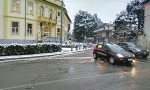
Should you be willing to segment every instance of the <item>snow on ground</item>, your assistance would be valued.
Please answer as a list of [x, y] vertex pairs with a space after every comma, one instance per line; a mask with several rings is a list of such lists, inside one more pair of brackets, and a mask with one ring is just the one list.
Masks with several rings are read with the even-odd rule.
[[62, 51], [60, 52], [49, 53], [35, 54], [27, 55], [23, 55], [9, 56], [0, 56], [0, 63], [5, 62], [14, 61], [18, 61], [15, 59], [19, 59], [32, 58], [38, 57], [51, 56], [60, 55], [65, 54], [69, 54], [82, 51], [85, 50], [87, 50], [91, 48], [85, 49], [82, 48], [79, 50], [80, 49], [76, 50], [76, 48], [73, 48], [71, 52], [71, 48], [62, 48]]

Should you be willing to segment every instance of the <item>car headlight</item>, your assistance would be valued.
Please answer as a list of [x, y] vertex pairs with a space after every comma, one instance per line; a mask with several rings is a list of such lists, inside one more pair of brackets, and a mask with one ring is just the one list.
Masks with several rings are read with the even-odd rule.
[[124, 56], [121, 54], [117, 54], [118, 59], [119, 58], [123, 58]]
[[148, 52], [149, 52], [148, 48], [147, 51]]
[[133, 60], [132, 63], [136, 63], [136, 60]]

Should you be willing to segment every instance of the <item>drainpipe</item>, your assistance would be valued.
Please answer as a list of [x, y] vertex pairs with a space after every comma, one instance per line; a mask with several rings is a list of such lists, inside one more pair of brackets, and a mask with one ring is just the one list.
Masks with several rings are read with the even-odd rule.
[[63, 7], [64, 3], [63, 5], [63, 0], [62, 0], [61, 9], [61, 26], [60, 39], [60, 47], [62, 44], [62, 37], [63, 25], [63, 10], [64, 12]]
[[26, 42], [26, 10], [27, 12], [26, 7], [26, 0], [25, 1], [25, 29], [24, 33], [25, 31], [24, 38], [24, 45]]

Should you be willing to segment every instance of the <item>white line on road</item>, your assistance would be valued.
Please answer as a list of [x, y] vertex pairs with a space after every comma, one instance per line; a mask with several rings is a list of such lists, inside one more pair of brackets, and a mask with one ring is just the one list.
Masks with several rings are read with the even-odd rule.
[[[51, 81], [39, 83], [35, 84], [31, 84], [30, 86], [34, 86], [47, 84], [60, 82], [74, 80], [82, 79], [91, 78], [96, 78], [102, 76], [110, 75], [115, 74], [120, 74], [118, 73], [110, 73], [112, 74], [108, 74], [94, 75], [90, 75], [85, 77], [73, 78], [60, 80]], [[0, 89], [1, 90], [8, 90], [21, 88], [25, 88], [26, 85], [19, 85], [21, 86], [17, 86], [6, 88]]]
[[83, 59], [92, 59], [92, 57], [61, 57], [59, 58], [50, 58], [53, 59], [72, 59], [70, 60], [75, 59], [80, 59], [78, 60]]
[[[119, 73], [117, 72], [115, 73], [103, 74], [97, 75], [88, 75], [85, 77], [72, 78], [68, 79], [57, 80], [44, 82], [33, 84], [29, 85], [32, 86], [36, 86], [41, 85], [54, 83], [67, 81], [74, 80], [82, 79], [91, 78], [95, 78], [103, 76], [107, 76], [111, 75], [115, 76], [118, 75], [119, 78], [120, 74], [120, 71]], [[0, 89], [1, 90], [8, 90], [21, 88], [25, 88], [27, 86], [25, 85], [19, 85], [21, 86], [17, 86], [6, 88], [4, 88]], [[138, 72], [142, 73], [145, 72], [149, 72], [149, 70], [143, 70]], [[129, 73], [130, 75], [131, 72], [123, 72], [124, 74], [128, 74]], [[117, 74], [115, 75], [113, 74]], [[128, 76], [127, 75], [127, 77], [128, 77]]]

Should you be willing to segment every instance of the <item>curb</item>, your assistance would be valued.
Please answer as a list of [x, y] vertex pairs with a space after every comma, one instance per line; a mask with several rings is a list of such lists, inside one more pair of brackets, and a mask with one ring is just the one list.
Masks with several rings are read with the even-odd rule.
[[90, 47], [89, 49], [83, 50], [74, 51], [62, 52], [46, 53], [38, 54], [25, 55], [13, 56], [6, 56], [0, 57], [0, 63], [12, 61], [21, 61], [19, 60], [12, 60], [15, 59], [25, 59], [34, 58], [41, 57], [52, 56], [63, 55], [68, 54], [72, 54], [78, 52], [86, 51], [91, 49]]

